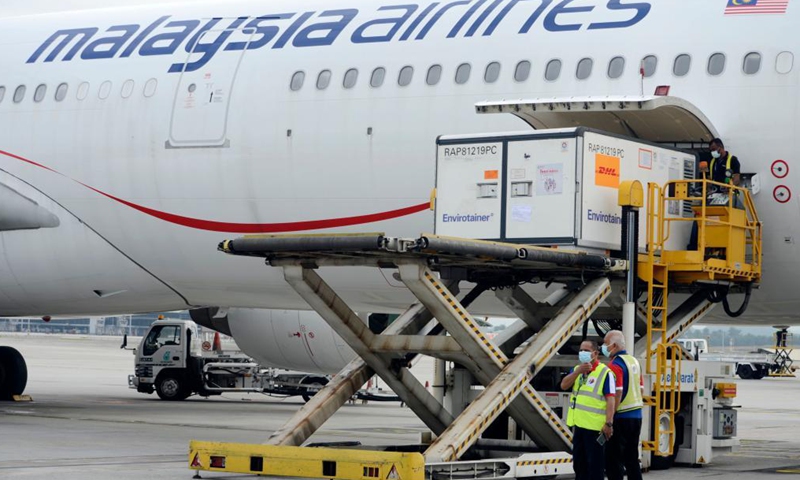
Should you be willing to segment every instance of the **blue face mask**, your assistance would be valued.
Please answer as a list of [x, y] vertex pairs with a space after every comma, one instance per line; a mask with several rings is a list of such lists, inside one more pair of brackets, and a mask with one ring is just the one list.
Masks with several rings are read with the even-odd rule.
[[713, 151], [712, 150], [711, 155], [714, 159], [719, 159], [721, 155], [720, 152], [716, 151]]
[[602, 350], [602, 354], [607, 357], [610, 357], [611, 355], [606, 345], [602, 345], [601, 350]]
[[582, 363], [590, 363], [592, 359], [592, 353], [587, 351], [580, 351], [579, 354], [579, 361]]

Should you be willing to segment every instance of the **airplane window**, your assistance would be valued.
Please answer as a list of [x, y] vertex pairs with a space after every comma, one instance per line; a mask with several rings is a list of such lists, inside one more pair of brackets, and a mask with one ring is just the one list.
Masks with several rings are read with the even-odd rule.
[[776, 59], [776, 71], [780, 74], [787, 74], [791, 72], [793, 68], [793, 63], [794, 57], [793, 53], [786, 51], [779, 53]]
[[379, 67], [374, 69], [371, 76], [370, 83], [371, 86], [376, 88], [381, 86], [384, 82], [386, 71], [384, 67]]
[[642, 67], [644, 71], [644, 77], [650, 77], [654, 75], [656, 71], [657, 67], [658, 61], [657, 57], [653, 55], [650, 55], [643, 58], [642, 63]]
[[531, 63], [528, 61], [522, 61], [517, 64], [515, 69], [514, 76], [515, 81], [520, 82], [524, 82], [529, 78]]
[[406, 86], [410, 84], [412, 80], [413, 76], [414, 70], [412, 66], [404, 66], [400, 71], [398, 78], [398, 84], [401, 86]]
[[614, 79], [621, 77], [624, 72], [625, 62], [624, 57], [617, 56], [611, 59], [609, 63], [608, 70], [608, 74], [609, 78]]
[[47, 86], [44, 84], [40, 84], [36, 89], [34, 93], [34, 101], [38, 103], [42, 101], [44, 98], [46, 94]]
[[343, 83], [344, 88], [348, 89], [353, 88], [356, 84], [358, 76], [358, 72], [357, 69], [350, 69], [346, 71], [344, 76]]
[[317, 90], [324, 90], [329, 86], [332, 75], [331, 71], [326, 69], [321, 71], [318, 75], [316, 86]]
[[5, 86], [0, 86], [0, 101], [1, 103], [4, 98], [6, 89]]
[[486, 83], [492, 83], [496, 82], [499, 77], [501, 67], [500, 63], [496, 62], [492, 62], [487, 65], [485, 72], [484, 79]]
[[157, 79], [153, 78], [150, 78], [145, 84], [143, 93], [145, 97], [151, 97], [155, 94], [157, 86]]
[[593, 60], [590, 58], [584, 58], [579, 61], [576, 72], [576, 77], [580, 80], [584, 80], [588, 78], [591, 74], [593, 66]]
[[301, 89], [304, 83], [305, 73], [302, 71], [298, 71], [293, 74], [290, 84], [290, 89], [293, 91], [297, 91]]
[[545, 72], [545, 79], [549, 81], [553, 81], [557, 80], [560, 74], [562, 63], [559, 59], [554, 59], [549, 61], [546, 67]]
[[87, 82], [82, 82], [79, 86], [77, 92], [77, 99], [81, 101], [85, 99], [88, 95], [90, 84]]
[[755, 52], [751, 52], [746, 55], [744, 59], [743, 68], [744, 74], [752, 75], [758, 73], [760, 69], [762, 59], [761, 54]]
[[469, 79], [471, 71], [471, 65], [467, 63], [462, 63], [464, 64], [459, 65], [456, 72], [455, 80], [457, 84], [465, 84]]
[[107, 99], [109, 95], [111, 90], [112, 84], [110, 81], [104, 81], [100, 86], [98, 93], [98, 97], [102, 100], [103, 100]]
[[26, 91], [26, 87], [25, 85], [21, 85], [16, 88], [13, 98], [14, 103], [19, 103], [24, 99]]
[[676, 57], [674, 62], [673, 69], [673, 75], [680, 77], [685, 76], [689, 73], [691, 65], [691, 56], [687, 54], [681, 54]]
[[726, 58], [724, 54], [720, 53], [715, 53], [709, 57], [708, 66], [707, 70], [709, 74], [715, 76], [719, 75], [723, 72], [725, 68]]
[[435, 85], [439, 82], [441, 77], [442, 69], [441, 65], [432, 65], [428, 70], [426, 77], [426, 83], [429, 85]]
[[62, 83], [58, 85], [58, 86], [55, 93], [55, 100], [59, 102], [64, 100], [66, 97], [68, 90], [68, 84], [66, 83]]
[[124, 98], [129, 98], [133, 92], [134, 86], [135, 85], [133, 80], [129, 79], [124, 82], [122, 86], [121, 92], [121, 96]]

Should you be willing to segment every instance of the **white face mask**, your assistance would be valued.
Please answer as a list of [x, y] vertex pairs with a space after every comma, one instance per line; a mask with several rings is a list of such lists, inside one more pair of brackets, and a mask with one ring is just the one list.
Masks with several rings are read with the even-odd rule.
[[582, 363], [590, 363], [592, 360], [592, 353], [587, 351], [579, 351], [579, 361]]
[[714, 159], [719, 159], [721, 155], [720, 155], [719, 151], [712, 151], [711, 154]]

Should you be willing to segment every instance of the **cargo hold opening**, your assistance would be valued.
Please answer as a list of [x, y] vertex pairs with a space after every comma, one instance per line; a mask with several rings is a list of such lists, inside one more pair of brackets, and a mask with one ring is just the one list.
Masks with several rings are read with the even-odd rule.
[[[712, 139], [720, 136], [710, 119], [697, 106], [677, 96], [648, 96], [579, 97], [543, 98], [478, 102], [475, 106], [477, 114], [508, 113], [515, 115], [537, 130], [548, 129], [586, 127], [654, 143], [696, 154], [697, 166], [703, 161], [711, 161], [708, 144]], [[742, 172], [742, 185], [757, 194], [760, 189], [755, 174]], [[685, 178], [697, 177], [698, 172], [685, 172]]]
[[719, 136], [711, 121], [699, 109], [689, 102], [678, 97], [658, 96], [626, 97], [579, 97], [481, 102], [474, 105], [478, 114], [499, 113], [510, 113], [522, 119], [535, 129], [548, 129], [586, 127], [694, 152], [705, 150], [709, 141]]

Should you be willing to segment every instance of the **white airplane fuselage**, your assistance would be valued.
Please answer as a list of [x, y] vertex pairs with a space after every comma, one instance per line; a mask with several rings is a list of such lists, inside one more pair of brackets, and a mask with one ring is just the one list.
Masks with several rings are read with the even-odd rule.
[[[6, 88], [0, 104], [0, 182], [59, 217], [58, 227], [0, 232], [0, 315], [79, 314], [166, 310], [208, 305], [282, 309], [308, 308], [282, 279], [282, 272], [252, 259], [235, 258], [216, 252], [219, 241], [246, 233], [344, 232], [379, 231], [402, 237], [433, 231], [433, 215], [425, 206], [434, 183], [435, 137], [443, 134], [519, 130], [526, 125], [512, 116], [475, 114], [476, 101], [651, 94], [657, 85], [670, 85], [670, 95], [690, 101], [709, 118], [745, 171], [760, 174], [763, 189], [755, 201], [764, 225], [764, 278], [743, 322], [800, 323], [800, 301], [795, 284], [799, 263], [800, 213], [796, 197], [775, 199], [774, 189], [800, 187], [793, 162], [800, 152], [797, 136], [800, 65], [782, 73], [789, 54], [800, 51], [800, 36], [791, 33], [800, 20], [795, 4], [783, 15], [724, 15], [726, 1], [542, 0], [481, 0], [400, 4], [378, 1], [349, 0], [338, 2], [216, 2], [100, 9], [0, 18], [0, 85]], [[355, 308], [373, 312], [401, 309], [412, 301], [394, 280], [369, 269], [350, 269], [330, 280]], [[725, 71], [716, 77], [706, 72], [710, 55], [718, 52], [726, 55]], [[692, 55], [691, 71], [681, 78], [673, 73], [673, 60], [680, 54]], [[758, 74], [743, 74], [743, 58], [752, 51], [762, 55]], [[655, 74], [641, 80], [639, 62], [650, 54], [659, 58]], [[625, 58], [624, 75], [614, 80], [607, 75], [608, 62], [619, 55]], [[577, 63], [584, 58], [593, 58], [593, 72], [585, 81], [576, 78]], [[545, 66], [554, 58], [563, 64], [558, 80], [545, 80]], [[513, 77], [519, 61], [530, 61], [530, 77], [521, 82]], [[485, 82], [484, 71], [491, 61], [501, 64], [497, 82]], [[456, 67], [469, 62], [471, 76], [465, 84], [455, 83]], [[431, 65], [442, 65], [441, 79], [435, 86], [425, 83]], [[789, 164], [789, 174], [779, 179], [770, 168], [780, 158]], [[372, 71], [383, 66], [386, 78], [380, 87], [370, 86]], [[409, 85], [397, 85], [401, 68], [414, 68]], [[359, 71], [353, 88], [343, 87], [345, 71]], [[304, 72], [303, 87], [292, 91], [290, 84], [296, 72]], [[316, 88], [322, 70], [332, 72], [326, 89]], [[68, 85], [63, 100], [55, 99], [61, 83]], [[14, 101], [20, 85], [27, 87], [23, 99]], [[47, 85], [42, 98], [36, 99], [38, 85]]]

